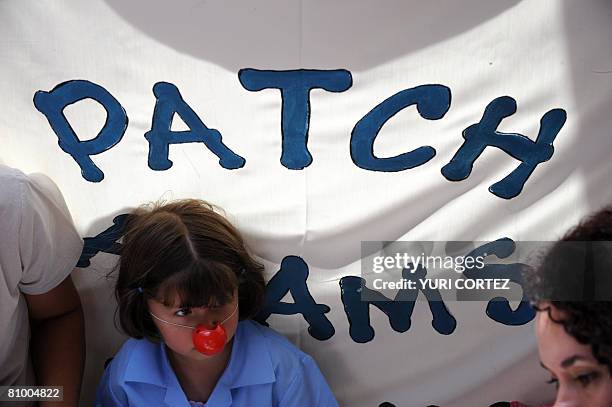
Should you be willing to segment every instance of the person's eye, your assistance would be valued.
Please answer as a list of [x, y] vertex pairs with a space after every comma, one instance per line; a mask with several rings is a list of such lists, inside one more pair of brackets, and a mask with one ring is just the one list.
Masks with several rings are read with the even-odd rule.
[[583, 374], [582, 374], [576, 377], [575, 380], [576, 380], [584, 387], [588, 386], [590, 384], [596, 379], [598, 378], [599, 374], [596, 372], [591, 372]]
[[550, 384], [554, 384], [557, 389], [558, 389], [559, 385], [559, 382], [557, 378], [553, 377], [552, 377], [545, 383]]
[[192, 313], [191, 309], [189, 308], [182, 308], [178, 310], [175, 313], [176, 316], [183, 317], [188, 315]]

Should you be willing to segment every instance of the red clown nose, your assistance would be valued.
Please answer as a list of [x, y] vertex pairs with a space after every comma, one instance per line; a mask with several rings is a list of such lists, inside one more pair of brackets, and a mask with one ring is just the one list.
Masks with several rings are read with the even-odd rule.
[[200, 324], [195, 327], [192, 337], [195, 349], [204, 355], [211, 356], [215, 355], [222, 351], [227, 341], [227, 335], [225, 330], [221, 324], [219, 324], [213, 329], [207, 329], [204, 325]]

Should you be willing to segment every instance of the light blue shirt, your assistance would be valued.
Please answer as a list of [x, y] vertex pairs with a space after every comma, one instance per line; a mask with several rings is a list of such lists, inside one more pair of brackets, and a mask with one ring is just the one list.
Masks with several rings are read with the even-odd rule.
[[[313, 359], [298, 349], [281, 335], [248, 319], [239, 323], [234, 338], [229, 363], [204, 406], [209, 407], [240, 406], [319, 407], [338, 406], [333, 394]], [[152, 407], [165, 405], [175, 407], [189, 407], [189, 403], [168, 360], [164, 343], [156, 344], [144, 339], [130, 339], [123, 346], [106, 369], [97, 391], [96, 407], [132, 406]]]

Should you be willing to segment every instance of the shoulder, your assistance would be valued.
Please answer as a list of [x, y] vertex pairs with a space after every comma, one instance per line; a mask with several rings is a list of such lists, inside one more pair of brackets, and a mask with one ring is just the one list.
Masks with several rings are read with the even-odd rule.
[[[109, 363], [106, 369], [112, 377], [113, 381], [118, 383], [126, 381], [129, 377], [132, 370], [137, 370], [142, 367], [143, 363], [149, 364], [153, 361], [158, 361], [162, 356], [161, 345], [151, 342], [146, 339], [139, 339], [129, 338], [122, 346]], [[154, 366], [146, 366], [149, 368]]]
[[97, 389], [95, 407], [106, 406], [114, 406], [122, 402], [126, 401], [124, 386], [124, 376], [129, 360], [130, 349], [135, 345], [131, 339], [124, 343], [118, 353], [114, 355], [105, 368]]
[[0, 196], [0, 206], [3, 210], [12, 209], [17, 211], [21, 209], [21, 205], [26, 187], [29, 181], [28, 177], [22, 172], [16, 169], [0, 165], [0, 185], [3, 192]]
[[[19, 232], [23, 216], [26, 186], [28, 182], [27, 176], [20, 171], [6, 166], [0, 165], [0, 188], [2, 191], [0, 194], [0, 231], [2, 234], [2, 240], [0, 244], [1, 257], [5, 257], [4, 262], [17, 258], [19, 254], [18, 250]], [[21, 273], [20, 267], [14, 267], [15, 271]], [[5, 253], [10, 249], [10, 254]]]
[[147, 372], [149, 368], [146, 364], [159, 359], [160, 358], [155, 356], [161, 354], [161, 345], [153, 343], [145, 339], [135, 339], [131, 338], [126, 341], [112, 359], [105, 369], [101, 380], [99, 384], [96, 397], [97, 401], [96, 405], [124, 405], [130, 397], [130, 391], [128, 383], [139, 374], [143, 372]]
[[24, 181], [28, 178], [24, 173], [17, 169], [0, 164], [0, 181], [5, 182], [20, 182]]
[[274, 372], [275, 382], [274, 388], [275, 398], [282, 405], [293, 405], [287, 400], [296, 400], [304, 405], [331, 406], [337, 407], [337, 403], [326, 381], [313, 358], [293, 345], [288, 339], [271, 329], [252, 321], [243, 321], [244, 328], [250, 339], [257, 338], [267, 349]]
[[3, 192], [0, 196], [0, 207], [4, 210], [10, 209], [17, 212], [36, 211], [42, 207], [53, 206], [58, 208], [62, 212], [68, 212], [62, 195], [58, 187], [48, 176], [39, 173], [27, 175], [20, 170], [0, 165], [0, 185]]
[[132, 358], [134, 351], [146, 345], [145, 341], [131, 338], [126, 341], [121, 347], [119, 351], [114, 355], [105, 369], [104, 375], [108, 377], [108, 383], [114, 385], [121, 385], [125, 380], [125, 374]]
[[285, 337], [272, 329], [250, 320], [243, 322], [247, 338], [255, 336], [259, 337], [268, 350], [275, 370], [285, 370], [288, 372], [292, 372], [300, 368], [301, 364], [314, 362], [310, 356], [299, 349]]
[[281, 388], [289, 387], [293, 382], [311, 379], [318, 381], [322, 376], [318, 368], [316, 363], [312, 357], [299, 349], [285, 337], [270, 328], [253, 321], [244, 321], [245, 326], [246, 336], [250, 339], [257, 337], [266, 349], [270, 359], [277, 386]]
[[35, 295], [45, 293], [58, 286], [70, 273], [76, 265], [82, 250], [83, 242], [73, 223], [72, 218], [61, 193], [55, 183], [48, 177], [42, 174], [34, 174], [26, 175], [17, 170], [2, 167], [0, 171], [0, 180], [3, 190], [0, 206], [1, 230], [11, 235], [10, 248], [21, 263], [18, 268], [20, 273], [19, 290], [25, 294]]

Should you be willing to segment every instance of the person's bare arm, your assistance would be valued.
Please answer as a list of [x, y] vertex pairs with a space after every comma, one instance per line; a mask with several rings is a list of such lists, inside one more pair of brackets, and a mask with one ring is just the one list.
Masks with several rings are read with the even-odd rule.
[[38, 385], [43, 386], [63, 386], [64, 403], [60, 404], [56, 403], [42, 402], [39, 406], [78, 406], [85, 357], [84, 320], [80, 299], [70, 275], [63, 282], [53, 289], [46, 293], [38, 295], [25, 295], [28, 306], [32, 333], [30, 345], [31, 354]]

